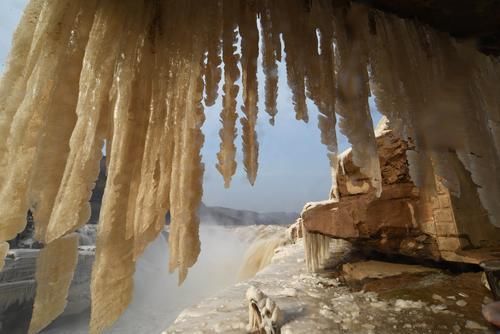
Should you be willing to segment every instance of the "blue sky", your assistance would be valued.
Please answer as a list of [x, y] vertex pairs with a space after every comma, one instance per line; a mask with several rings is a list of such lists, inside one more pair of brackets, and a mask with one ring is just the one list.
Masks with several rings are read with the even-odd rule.
[[[279, 83], [278, 112], [275, 126], [270, 126], [264, 108], [264, 78], [259, 60], [259, 105], [258, 134], [260, 147], [259, 160], [259, 171], [256, 183], [253, 187], [247, 181], [243, 168], [241, 146], [241, 127], [238, 121], [237, 156], [238, 167], [230, 189], [224, 189], [223, 179], [215, 168], [217, 153], [219, 149], [219, 138], [218, 133], [220, 126], [219, 118], [221, 94], [216, 105], [206, 109], [206, 121], [203, 128], [205, 135], [205, 144], [202, 152], [205, 165], [204, 194], [203, 200], [206, 204], [259, 211], [300, 211], [306, 202], [326, 199], [331, 185], [329, 165], [324, 146], [320, 142], [320, 135], [317, 125], [317, 110], [309, 100], [309, 124], [296, 121], [291, 100], [291, 95], [286, 83], [286, 73], [284, 64], [279, 64]], [[3, 71], [13, 32], [27, 0], [1, 0], [0, 5], [0, 65]], [[340, 151], [348, 147], [346, 138], [339, 134]], [[238, 110], [241, 116], [241, 88], [240, 90]], [[375, 112], [373, 121], [378, 121], [379, 115]], [[374, 102], [370, 99], [370, 105], [374, 111]]]

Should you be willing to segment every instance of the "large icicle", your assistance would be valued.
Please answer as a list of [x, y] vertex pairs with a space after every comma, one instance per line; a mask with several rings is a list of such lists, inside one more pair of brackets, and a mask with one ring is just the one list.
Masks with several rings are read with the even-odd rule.
[[39, 142], [37, 156], [33, 169], [33, 179], [30, 189], [30, 204], [36, 224], [36, 238], [41, 241], [45, 241], [45, 233], [64, 172], [66, 162], [69, 152], [69, 141], [76, 122], [75, 110], [78, 98], [79, 79], [82, 66], [82, 61], [93, 21], [97, 1], [80, 1], [76, 19], [72, 30], [78, 32], [71, 35], [62, 66], [64, 67], [65, 74], [56, 83], [54, 97], [48, 107], [51, 111], [47, 117], [46, 125]]
[[135, 206], [136, 179], [139, 175], [141, 160], [135, 157], [143, 154], [145, 126], [149, 117], [149, 104], [150, 89], [148, 84], [150, 72], [145, 64], [150, 64], [150, 59], [144, 57], [145, 39], [150, 37], [146, 30], [151, 20], [152, 6], [142, 6], [134, 0], [127, 0], [119, 10], [123, 10], [120, 23], [128, 28], [117, 43], [120, 55], [114, 68], [110, 99], [113, 116], [113, 140], [109, 158], [109, 168], [100, 216], [100, 222], [96, 245], [96, 256], [93, 269], [91, 287], [92, 300], [90, 333], [100, 333], [114, 322], [128, 306], [132, 296], [134, 265], [133, 258], [134, 242], [126, 239], [126, 230], [134, 216], [130, 209]]
[[[26, 214], [29, 207], [29, 192], [33, 174], [31, 166], [35, 163], [38, 152], [38, 147], [47, 123], [47, 118], [55, 111], [51, 102], [60, 96], [56, 96], [59, 79], [64, 77], [67, 51], [70, 46], [71, 34], [82, 1], [57, 0], [44, 4], [34, 36], [30, 53], [35, 56], [29, 58], [25, 69], [26, 73], [25, 95], [17, 109], [10, 126], [10, 134], [7, 138], [6, 167], [6, 180], [0, 191], [0, 210], [4, 218], [0, 228], [0, 242], [11, 239], [24, 229]], [[19, 94], [23, 94], [24, 89], [20, 88]]]
[[265, 77], [265, 103], [266, 111], [270, 117], [269, 121], [271, 125], [275, 125], [275, 118], [278, 111], [277, 108], [278, 86], [278, 66], [276, 62], [281, 51], [276, 49], [277, 47], [281, 48], [281, 45], [279, 41], [279, 34], [273, 21], [273, 10], [272, 1], [265, 0], [261, 15], [262, 47], [262, 65]]
[[324, 12], [331, 12], [331, 4], [323, 3], [318, 3], [313, 9], [310, 19], [319, 17], [318, 21], [319, 43], [319, 55], [315, 49], [315, 53], [312, 59], [312, 63], [318, 64], [309, 66], [316, 66], [317, 75], [312, 76], [308, 76], [309, 88], [311, 97], [318, 108], [319, 113], [318, 118], [318, 125], [321, 135], [321, 143], [326, 146], [332, 172], [332, 181], [331, 198], [337, 198], [337, 185], [336, 170], [338, 166], [337, 157], [338, 153], [335, 106], [336, 101], [335, 84], [335, 67], [333, 35], [333, 24], [330, 16], [320, 14]]
[[[5, 71], [0, 82], [0, 134], [3, 138], [7, 138], [9, 134], [12, 120], [24, 96], [26, 87], [26, 79], [30, 74], [27, 69], [27, 64], [33, 61], [31, 58], [39, 56], [37, 53], [30, 52], [39, 16], [42, 9], [43, 0], [29, 2], [26, 8], [14, 35], [12, 48], [8, 57], [7, 64]], [[0, 184], [5, 184], [5, 178], [7, 174], [7, 140], [0, 140]]]
[[258, 40], [259, 38], [256, 19], [256, 13], [250, 3], [244, 2], [240, 4], [241, 8], [240, 21], [241, 47], [242, 56], [241, 57], [242, 74], [243, 96], [243, 103], [242, 110], [245, 116], [241, 121], [243, 132], [242, 136], [243, 142], [243, 161], [245, 169], [247, 173], [247, 177], [251, 185], [254, 185], [257, 176], [258, 164], [258, 144], [256, 128], [258, 108], [257, 68], [258, 48]]
[[236, 171], [237, 166], [236, 159], [236, 147], [234, 142], [236, 137], [236, 123], [238, 116], [236, 108], [236, 99], [238, 94], [239, 88], [236, 82], [239, 77], [239, 70], [237, 64], [239, 59], [237, 54], [235, 54], [237, 41], [236, 24], [234, 17], [237, 8], [232, 0], [225, 0], [224, 5], [223, 40], [223, 54], [224, 66], [223, 107], [220, 116], [222, 127], [219, 131], [219, 135], [221, 140], [219, 152], [217, 154], [218, 163], [216, 165], [217, 169], [223, 177], [224, 181], [224, 185], [227, 189], [230, 186], [231, 180]]
[[[432, 30], [424, 26], [376, 12], [374, 16], [375, 30], [371, 51], [372, 85], [380, 111], [388, 116], [400, 134], [415, 145], [415, 150], [407, 152], [412, 178], [417, 185], [424, 189], [424, 193], [433, 193], [435, 186], [435, 174], [440, 176], [444, 183], [454, 195], [460, 195], [460, 191], [457, 173], [450, 161], [454, 160], [453, 155], [458, 155], [463, 164], [471, 173], [472, 179], [478, 186], [478, 193], [483, 205], [488, 211], [492, 222], [499, 221], [500, 205], [496, 199], [500, 194], [500, 181], [496, 172], [491, 172], [499, 169], [498, 150], [495, 137], [495, 123], [489, 119], [498, 119], [498, 114], [488, 112], [495, 109], [495, 94], [490, 90], [499, 74], [488, 58], [475, 50], [467, 43], [457, 43], [446, 35]], [[403, 42], [399, 48], [390, 46]]]
[[[136, 165], [138, 176], [130, 195], [128, 223], [127, 239], [134, 238], [134, 259], [136, 260], [150, 242], [156, 238], [163, 228], [169, 200], [168, 194], [171, 171], [168, 167], [171, 157], [171, 146], [169, 142], [170, 134], [166, 129], [167, 115], [167, 96], [166, 91], [171, 83], [168, 77], [169, 63], [165, 64], [164, 59], [169, 57], [166, 48], [157, 47], [167, 42], [167, 34], [160, 33], [170, 28], [166, 23], [168, 14], [166, 5], [157, 3], [154, 12], [153, 25], [145, 42], [144, 57], [143, 61], [150, 62], [152, 66], [145, 66], [146, 70], [141, 72], [140, 78], [142, 87], [146, 90], [144, 100], [140, 101], [139, 109], [145, 110], [149, 109], [150, 113], [145, 132], [144, 145], [142, 152], [142, 162], [140, 166]], [[151, 53], [153, 59], [148, 58]], [[165, 179], [169, 179], [167, 185]]]
[[361, 172], [369, 178], [379, 197], [382, 192], [380, 167], [372, 121], [368, 103], [369, 92], [367, 67], [368, 63], [368, 52], [366, 44], [368, 20], [366, 8], [360, 5], [353, 4], [347, 14], [340, 10], [335, 14], [336, 49], [338, 53], [337, 71], [338, 75], [337, 82], [338, 87], [337, 106], [337, 112], [341, 117], [339, 128], [347, 137], [352, 145], [353, 153], [353, 162], [360, 167]]
[[28, 333], [33, 334], [38, 333], [60, 315], [64, 311], [67, 301], [69, 289], [78, 260], [78, 235], [75, 233], [52, 242], [44, 247], [41, 251], [37, 261], [37, 266], [36, 279], [37, 283], [35, 300], [33, 308], [33, 313]]
[[[182, 75], [176, 96], [175, 117], [176, 128], [174, 130], [175, 146], [173, 158], [171, 191], [170, 199], [171, 225], [170, 223], [169, 246], [170, 251], [169, 268], [170, 272], [178, 268], [179, 276], [179, 283], [183, 282], [187, 276], [188, 270], [196, 261], [200, 251], [198, 208], [201, 202], [204, 166], [201, 160], [200, 152], [204, 139], [201, 129], [204, 119], [203, 107], [201, 103], [203, 92], [202, 67], [203, 59], [203, 37], [199, 32], [194, 32], [189, 36], [184, 37], [184, 41], [180, 39], [183, 54], [179, 62], [178, 75]], [[184, 24], [192, 25], [187, 18], [202, 25], [203, 10], [194, 0], [186, 3], [187, 13], [180, 12], [180, 17], [185, 19]]]
[[[70, 151], [59, 191], [56, 197], [55, 203], [48, 226], [46, 238], [48, 242], [56, 239], [86, 223], [88, 219], [90, 210], [88, 202], [94, 182], [97, 178], [99, 170], [99, 163], [102, 156], [101, 149], [107, 130], [104, 125], [108, 122], [108, 94], [111, 86], [115, 60], [119, 58], [119, 45], [115, 39], [126, 27], [123, 17], [126, 6], [120, 3], [111, 2], [106, 4], [100, 3], [95, 18], [84, 57], [82, 73], [80, 79], [79, 95], [76, 110], [78, 119], [70, 140]], [[112, 21], [109, 16], [113, 16]]]
[[220, 67], [221, 63], [221, 45], [223, 18], [223, 0], [209, 0], [204, 5], [207, 11], [205, 15], [209, 16], [209, 23], [204, 27], [208, 30], [207, 59], [204, 69], [205, 85], [206, 94], [205, 99], [205, 105], [210, 106], [214, 105], [218, 96], [219, 83], [221, 79], [222, 71]]
[[292, 100], [297, 120], [301, 120], [305, 122], [309, 120], [306, 102], [305, 85], [305, 76], [306, 52], [305, 48], [306, 40], [304, 11], [305, 7], [305, 3], [298, 1], [291, 2], [285, 1], [280, 3], [286, 15], [282, 18], [284, 46], [284, 51], [286, 55], [286, 68], [288, 85], [292, 94]]

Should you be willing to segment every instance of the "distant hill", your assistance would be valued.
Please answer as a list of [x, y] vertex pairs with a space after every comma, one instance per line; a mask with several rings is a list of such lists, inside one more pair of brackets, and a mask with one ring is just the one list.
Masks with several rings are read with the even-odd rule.
[[222, 207], [213, 207], [205, 206], [203, 202], [199, 210], [200, 218], [202, 223], [222, 225], [288, 225], [294, 223], [299, 215], [298, 213], [280, 212], [261, 213], [247, 210], [240, 210]]
[[[202, 203], [199, 210], [201, 222], [205, 224], [214, 224], [228, 226], [261, 225], [283, 225], [292, 224], [299, 215], [298, 213], [280, 212], [261, 213], [245, 210], [240, 210], [222, 207], [211, 207], [207, 206]], [[104, 156], [100, 164], [100, 173], [90, 200], [91, 208], [91, 217], [88, 224], [97, 224], [103, 194], [106, 181], [106, 159]], [[167, 213], [166, 220], [168, 224], [170, 216], [169, 215]]]

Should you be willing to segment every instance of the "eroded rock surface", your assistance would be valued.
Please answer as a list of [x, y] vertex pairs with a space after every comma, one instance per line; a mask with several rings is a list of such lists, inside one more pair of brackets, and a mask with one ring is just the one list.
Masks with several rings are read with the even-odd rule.
[[380, 196], [372, 186], [369, 179], [354, 162], [350, 148], [339, 156], [339, 168], [336, 179], [338, 196], [324, 201], [306, 204], [301, 215], [304, 229], [310, 233], [319, 233], [336, 238], [347, 239], [362, 248], [388, 254], [399, 254], [420, 258], [475, 263], [494, 257], [500, 245], [500, 229], [489, 224], [486, 212], [480, 202], [474, 185], [469, 174], [458, 161], [450, 161], [457, 171], [460, 194], [452, 194], [444, 184], [440, 178], [436, 176], [436, 188], [433, 192], [420, 190], [412, 181], [407, 155], [413, 150], [413, 146], [399, 138], [389, 127], [387, 120], [383, 119], [376, 130], [376, 139], [382, 178], [382, 192]]

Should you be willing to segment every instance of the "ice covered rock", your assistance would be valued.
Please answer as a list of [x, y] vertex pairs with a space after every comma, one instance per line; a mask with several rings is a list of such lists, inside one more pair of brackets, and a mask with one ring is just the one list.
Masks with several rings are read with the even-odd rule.
[[279, 330], [282, 319], [281, 311], [274, 301], [268, 297], [261, 291], [251, 285], [246, 292], [246, 298], [249, 304], [248, 308], [249, 316], [249, 322], [247, 326], [247, 333], [256, 333], [275, 334], [279, 333]]

